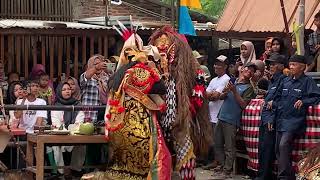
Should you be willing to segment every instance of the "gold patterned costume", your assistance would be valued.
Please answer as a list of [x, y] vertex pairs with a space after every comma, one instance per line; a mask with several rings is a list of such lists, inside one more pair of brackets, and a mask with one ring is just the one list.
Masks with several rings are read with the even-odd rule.
[[110, 78], [109, 83], [110, 93], [108, 97], [108, 103], [105, 114], [106, 136], [110, 141], [110, 147], [112, 155], [112, 166], [104, 173], [99, 172], [86, 175], [84, 179], [88, 178], [100, 180], [100, 179], [133, 180], [139, 179], [166, 180], [171, 179], [171, 155], [165, 143], [160, 126], [158, 122], [158, 113], [165, 108], [165, 103], [159, 94], [165, 94], [166, 91], [159, 72], [152, 61], [148, 61], [149, 56], [154, 56], [155, 47], [143, 47], [141, 38], [137, 34], [133, 34], [126, 41], [118, 64], [118, 68], [114, 76]]
[[[134, 99], [129, 99], [131, 100], [125, 101], [125, 105], [126, 111], [124, 119], [124, 127], [114, 132], [110, 135], [110, 139], [112, 143], [112, 147], [113, 151], [115, 165], [113, 165], [111, 169], [118, 171], [119, 173], [112, 172], [118, 177], [125, 177], [127, 172], [133, 173], [135, 177], [129, 179], [141, 179], [148, 176], [150, 166], [149, 161], [149, 153], [150, 127], [151, 115], [149, 111], [138, 101]], [[124, 173], [120, 173], [123, 171]], [[124, 178], [127, 179], [128, 177]]]
[[[126, 66], [119, 70], [120, 73], [125, 71], [124, 76], [118, 88], [115, 84], [116, 90], [111, 93], [109, 100], [109, 105], [106, 110], [106, 124], [107, 130], [111, 131], [109, 135], [112, 146], [113, 154], [113, 166], [106, 173], [110, 178], [117, 179], [169, 179], [171, 170], [171, 156], [165, 144], [160, 127], [157, 121], [157, 111], [160, 111], [164, 105], [160, 95], [148, 95], [152, 92], [161, 91], [165, 92], [165, 87], [160, 80], [160, 75], [156, 68], [151, 67], [145, 63], [133, 61], [129, 67]], [[157, 85], [158, 89], [152, 89]]]

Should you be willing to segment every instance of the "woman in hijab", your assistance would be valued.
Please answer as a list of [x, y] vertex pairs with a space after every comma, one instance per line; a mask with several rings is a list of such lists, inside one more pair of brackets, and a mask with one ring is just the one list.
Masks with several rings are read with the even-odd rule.
[[[50, 164], [53, 166], [64, 166], [65, 163], [69, 165], [69, 162], [65, 162], [63, 152], [71, 152], [72, 150], [71, 160], [70, 164], [73, 169], [79, 171], [79, 169], [74, 169], [77, 167], [81, 167], [84, 162], [85, 154], [85, 146], [55, 146], [47, 148], [47, 152], [49, 157]], [[52, 124], [55, 128], [64, 129], [64, 130], [68, 129], [69, 125], [74, 124], [78, 125], [84, 121], [84, 111], [51, 111]], [[66, 82], [65, 82], [58, 85], [56, 91], [56, 96], [57, 100], [55, 105], [78, 105], [81, 103], [72, 96], [72, 91], [70, 85]], [[64, 173], [63, 169], [57, 170], [61, 173]]]
[[270, 55], [272, 50], [272, 42], [273, 38], [270, 37], [266, 39], [265, 44], [265, 51], [259, 59], [260, 60], [264, 61], [269, 58]]
[[70, 85], [72, 97], [77, 100], [79, 101], [81, 100], [81, 96], [80, 87], [78, 83], [77, 79], [76, 79], [73, 77], [69, 77], [66, 82]]
[[32, 79], [36, 79], [39, 78], [40, 75], [46, 73], [44, 65], [40, 64], [35, 64], [37, 65], [34, 65], [30, 74], [30, 78]]
[[254, 47], [253, 43], [249, 41], [245, 41], [241, 44], [240, 49], [240, 59], [243, 64], [244, 65], [250, 62], [252, 62], [256, 60], [255, 48]]
[[241, 72], [242, 66], [246, 65], [247, 63], [251, 62], [253, 63], [256, 59], [255, 49], [253, 43], [249, 41], [245, 41], [241, 44], [240, 49], [240, 57], [236, 62], [236, 69], [240, 72]]
[[[62, 125], [64, 125], [64, 129], [67, 129], [70, 124], [80, 123], [83, 122], [84, 115], [82, 111], [70, 112], [72, 111], [52, 111], [52, 125], [58, 128]], [[59, 84], [56, 90], [57, 101], [54, 105], [78, 105], [80, 104], [79, 100], [75, 99], [72, 95], [72, 91], [71, 86], [69, 83], [65, 82], [60, 84]]]

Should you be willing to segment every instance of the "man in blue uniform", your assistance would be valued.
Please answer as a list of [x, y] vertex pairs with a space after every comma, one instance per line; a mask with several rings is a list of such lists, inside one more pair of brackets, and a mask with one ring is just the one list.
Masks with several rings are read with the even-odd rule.
[[267, 180], [274, 179], [272, 176], [272, 168], [273, 162], [275, 158], [274, 146], [275, 142], [275, 137], [274, 122], [276, 113], [274, 108], [272, 108], [272, 103], [275, 99], [277, 95], [278, 89], [279, 91], [279, 86], [282, 81], [286, 76], [282, 74], [286, 60], [284, 56], [278, 54], [270, 55], [270, 58], [266, 60], [270, 67], [270, 72], [272, 76], [265, 99], [265, 103], [263, 107], [261, 119], [261, 123], [259, 131], [259, 167], [258, 176], [255, 180]]
[[313, 105], [319, 102], [320, 98], [320, 90], [313, 79], [305, 75], [304, 71], [306, 67], [306, 57], [298, 55], [293, 55], [289, 61], [289, 65], [291, 76], [284, 79], [281, 84], [279, 91], [279, 98], [272, 104], [276, 106], [277, 115], [276, 118], [276, 153], [278, 161], [278, 179], [293, 180], [295, 179], [295, 173], [292, 167], [292, 161], [291, 157], [293, 145], [294, 140], [297, 136], [305, 131], [306, 125], [306, 118], [307, 110], [308, 106]]

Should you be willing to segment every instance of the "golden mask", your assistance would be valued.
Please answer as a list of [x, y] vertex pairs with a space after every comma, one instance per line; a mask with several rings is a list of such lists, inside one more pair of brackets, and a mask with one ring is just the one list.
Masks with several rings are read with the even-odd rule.
[[164, 34], [162, 35], [158, 38], [155, 41], [155, 46], [158, 48], [159, 52], [166, 53], [167, 53], [167, 51], [172, 43], [168, 36]]
[[128, 48], [124, 51], [125, 53], [126, 60], [127, 59], [130, 61], [136, 61], [144, 63], [148, 60], [148, 57], [146, 53], [135, 49], [133, 48]]

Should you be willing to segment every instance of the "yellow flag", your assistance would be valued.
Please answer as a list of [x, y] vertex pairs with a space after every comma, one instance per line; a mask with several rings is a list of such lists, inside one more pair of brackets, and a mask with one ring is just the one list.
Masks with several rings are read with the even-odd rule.
[[300, 45], [301, 47], [300, 40], [300, 33], [299, 33], [302, 26], [298, 26], [295, 20], [294, 21], [292, 25], [293, 25], [293, 33], [295, 37], [296, 41], [297, 49], [297, 54], [300, 55], [301, 55], [301, 49]]
[[201, 5], [200, 0], [180, 0], [180, 6], [186, 6], [190, 8], [201, 9]]

